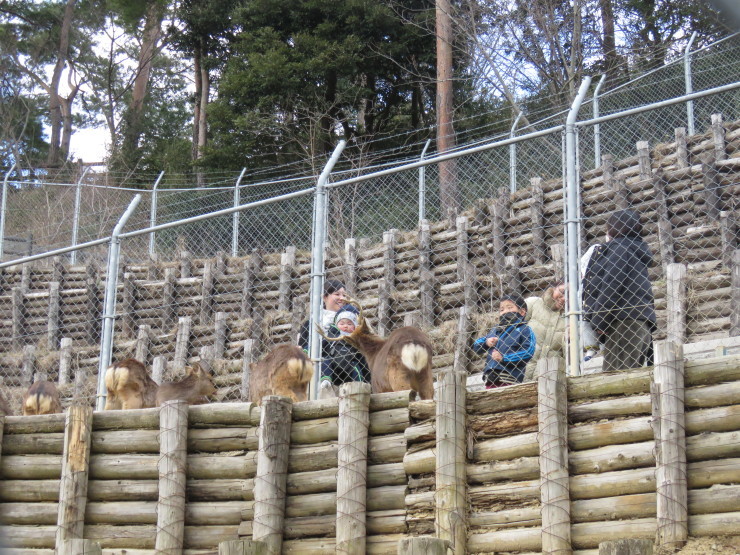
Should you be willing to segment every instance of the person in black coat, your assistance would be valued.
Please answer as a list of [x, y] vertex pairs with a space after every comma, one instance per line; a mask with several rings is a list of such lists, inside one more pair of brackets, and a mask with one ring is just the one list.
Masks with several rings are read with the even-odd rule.
[[583, 309], [586, 319], [591, 325], [604, 345], [604, 360], [602, 371], [609, 371], [640, 367], [651, 345], [652, 333], [656, 327], [656, 319], [652, 289], [648, 274], [648, 268], [652, 263], [652, 254], [647, 244], [641, 237], [642, 227], [638, 214], [631, 210], [621, 210], [613, 212], [607, 222], [607, 243], [594, 254], [589, 262], [583, 281]]

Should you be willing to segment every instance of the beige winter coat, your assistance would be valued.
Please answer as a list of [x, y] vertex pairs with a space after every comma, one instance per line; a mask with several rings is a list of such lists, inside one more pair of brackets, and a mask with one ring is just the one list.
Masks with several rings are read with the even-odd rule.
[[534, 355], [527, 365], [525, 373], [524, 381], [533, 381], [536, 377], [536, 366], [539, 358], [554, 355], [564, 358], [564, 342], [565, 320], [562, 311], [556, 310], [552, 296], [553, 289], [549, 287], [541, 297], [531, 297], [526, 299], [527, 307], [527, 314], [525, 318], [536, 337], [536, 345]]

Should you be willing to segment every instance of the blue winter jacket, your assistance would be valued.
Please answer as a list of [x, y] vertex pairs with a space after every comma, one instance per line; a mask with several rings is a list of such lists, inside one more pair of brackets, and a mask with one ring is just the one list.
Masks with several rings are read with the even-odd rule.
[[[532, 357], [535, 351], [536, 341], [535, 335], [531, 328], [522, 319], [518, 322], [503, 328], [496, 326], [486, 336], [476, 339], [472, 346], [474, 352], [481, 354], [487, 351], [486, 363], [484, 369], [484, 374], [499, 374], [506, 371], [521, 382], [523, 378], [527, 363]], [[489, 348], [484, 344], [489, 337], [498, 337], [498, 341], [493, 348]], [[490, 356], [493, 350], [499, 351], [502, 355], [502, 361], [498, 362]]]

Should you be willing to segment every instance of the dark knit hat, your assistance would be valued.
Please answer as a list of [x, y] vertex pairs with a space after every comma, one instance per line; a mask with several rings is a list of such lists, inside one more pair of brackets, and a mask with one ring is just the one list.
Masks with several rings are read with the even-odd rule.
[[626, 209], [613, 212], [609, 217], [606, 225], [608, 234], [612, 239], [620, 237], [640, 237], [642, 232], [642, 225], [640, 221], [640, 217], [635, 211]]
[[517, 294], [508, 294], [510, 295], [505, 295], [501, 297], [499, 303], [506, 301], [512, 302], [517, 308], [527, 310], [527, 306], [526, 302], [522, 296]]
[[340, 290], [345, 288], [345, 286], [341, 281], [334, 279], [328, 279], [324, 281], [323, 292], [323, 296], [329, 295], [334, 293]]

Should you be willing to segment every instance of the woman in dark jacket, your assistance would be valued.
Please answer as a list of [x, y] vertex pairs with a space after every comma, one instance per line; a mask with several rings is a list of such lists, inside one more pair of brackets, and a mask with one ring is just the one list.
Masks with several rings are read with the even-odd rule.
[[604, 357], [603, 372], [638, 367], [650, 347], [652, 332], [657, 328], [652, 289], [647, 270], [652, 261], [652, 254], [647, 244], [641, 237], [642, 227], [638, 214], [631, 210], [622, 210], [612, 213], [607, 222], [607, 232], [608, 242], [591, 257], [583, 282], [583, 297], [585, 317], [589, 321], [604, 345]]

